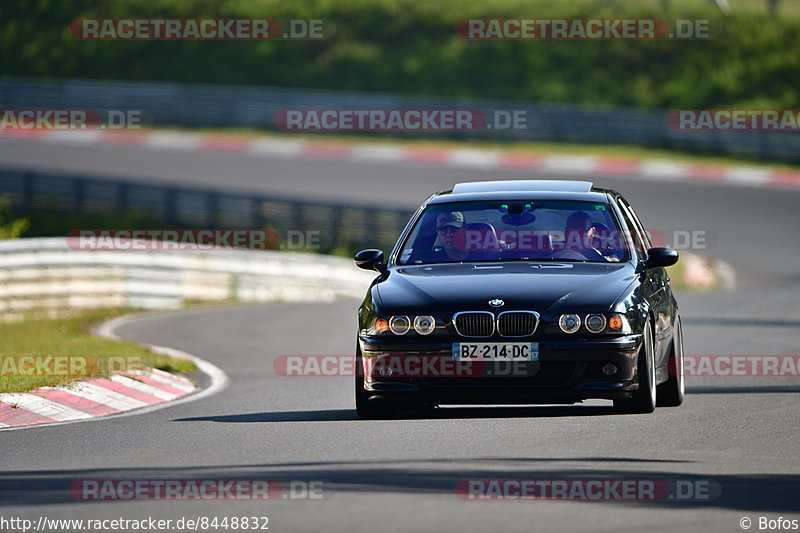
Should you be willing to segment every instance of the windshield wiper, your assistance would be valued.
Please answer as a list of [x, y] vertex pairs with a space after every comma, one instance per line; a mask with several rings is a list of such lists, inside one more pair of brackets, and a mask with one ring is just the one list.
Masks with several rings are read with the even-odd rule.
[[571, 258], [560, 259], [558, 258], [529, 258], [509, 257], [504, 258], [499, 258], [490, 261], [495, 262], [590, 262], [587, 260], [582, 260]]

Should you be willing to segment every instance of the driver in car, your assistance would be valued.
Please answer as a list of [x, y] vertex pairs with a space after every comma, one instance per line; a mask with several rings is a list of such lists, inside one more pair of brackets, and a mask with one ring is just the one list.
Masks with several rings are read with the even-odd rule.
[[467, 259], [469, 252], [466, 248], [464, 235], [465, 225], [464, 214], [458, 211], [438, 213], [436, 220], [436, 229], [438, 245], [434, 247], [432, 259], [446, 262], [453, 261], [462, 261]]

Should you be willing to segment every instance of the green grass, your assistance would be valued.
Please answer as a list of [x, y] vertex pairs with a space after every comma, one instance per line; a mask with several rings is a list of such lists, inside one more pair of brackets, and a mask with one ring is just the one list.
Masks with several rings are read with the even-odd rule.
[[[30, 0], [25, 2], [6, 0], [0, 41], [1, 75], [318, 88], [448, 96], [480, 97], [547, 102], [627, 105], [650, 108], [703, 108], [708, 107], [793, 108], [800, 94], [797, 75], [800, 58], [800, 15], [797, 1], [781, 0], [777, 18], [767, 14], [766, 0], [734, 0], [728, 17], [709, 0], [632, 1], [560, 0], [369, 0], [288, 2], [284, 0], [160, 0], [74, 1]], [[138, 41], [76, 40], [66, 29], [71, 20], [83, 17], [259, 17], [323, 19], [336, 24], [335, 36], [317, 41]], [[459, 19], [478, 18], [608, 18], [709, 19], [720, 32], [709, 40], [579, 41], [468, 41], [458, 36], [452, 27]]]
[[[135, 343], [98, 338], [89, 334], [90, 328], [100, 322], [133, 311], [128, 309], [107, 309], [76, 312], [62, 318], [44, 318], [33, 315], [21, 321], [0, 323], [0, 358], [3, 362], [2, 368], [8, 370], [11, 364], [4, 356], [14, 355], [59, 356], [89, 356], [86, 371], [80, 370], [80, 378], [107, 375], [109, 363], [116, 368], [123, 360], [127, 362], [174, 372], [188, 372], [196, 370], [196, 366], [190, 361], [157, 354]], [[22, 392], [45, 386], [55, 386], [74, 380], [76, 372], [46, 371], [51, 375], [35, 376], [22, 376], [11, 370], [0, 375], [0, 393]], [[20, 363], [14, 360], [14, 369]], [[71, 361], [81, 361], [74, 357]]]
[[675, 265], [665, 268], [670, 278], [670, 285], [672, 290], [687, 291], [693, 290], [695, 288], [685, 282], [685, 263], [679, 261]]
[[[714, 278], [713, 284], [709, 285], [699, 285], [686, 282], [686, 259], [680, 260], [675, 265], [671, 266], [666, 269], [670, 279], [670, 285], [673, 290], [695, 292], [708, 292], [723, 289], [718, 265], [714, 259], [706, 258], [702, 258], [708, 268], [713, 272]], [[681, 255], [685, 257], [687, 254], [681, 251]]]

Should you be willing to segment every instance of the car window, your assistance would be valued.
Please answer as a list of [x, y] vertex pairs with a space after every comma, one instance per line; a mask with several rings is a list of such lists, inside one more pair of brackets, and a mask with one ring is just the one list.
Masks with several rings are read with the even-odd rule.
[[623, 220], [628, 229], [634, 244], [638, 258], [643, 260], [646, 256], [646, 251], [647, 247], [642, 238], [643, 233], [638, 226], [634, 223], [633, 218], [627, 207], [623, 201], [619, 201], [618, 205], [622, 214]]
[[465, 202], [429, 205], [415, 223], [398, 254], [398, 264], [417, 264], [472, 261], [541, 260], [596, 262], [616, 262], [628, 260], [629, 252], [609, 204], [600, 201], [524, 200]]
[[637, 227], [639, 231], [646, 249], [652, 247], [649, 234], [645, 228], [640, 219], [631, 205], [627, 201], [623, 199], [622, 202], [625, 206], [629, 213], [634, 223]]

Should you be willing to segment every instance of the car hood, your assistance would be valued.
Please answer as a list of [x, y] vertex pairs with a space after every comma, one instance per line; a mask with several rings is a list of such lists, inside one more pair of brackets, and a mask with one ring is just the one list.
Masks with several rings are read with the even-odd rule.
[[482, 263], [423, 265], [393, 267], [385, 278], [376, 285], [378, 300], [384, 312], [408, 312], [428, 309], [440, 312], [445, 311], [494, 309], [487, 303], [494, 298], [504, 300], [503, 310], [527, 309], [551, 313], [570, 311], [606, 311], [612, 308], [622, 293], [638, 279], [631, 263], [608, 264], [604, 263], [516, 263]]

